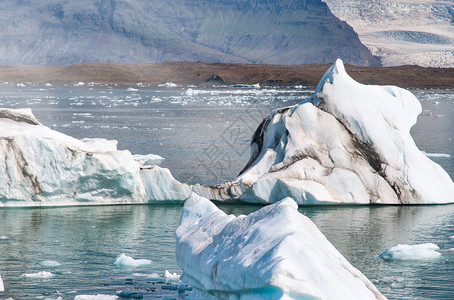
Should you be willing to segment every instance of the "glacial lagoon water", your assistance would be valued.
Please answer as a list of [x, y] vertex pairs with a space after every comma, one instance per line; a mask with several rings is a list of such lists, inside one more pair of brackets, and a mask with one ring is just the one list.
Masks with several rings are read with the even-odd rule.
[[[177, 179], [190, 183], [214, 184], [234, 178], [245, 164], [249, 154], [249, 140], [256, 127], [272, 109], [297, 103], [311, 94], [311, 87], [283, 88], [219, 88], [203, 89], [183, 87], [166, 88], [111, 86], [57, 86], [26, 84], [22, 86], [9, 83], [0, 85], [0, 106], [13, 108], [30, 107], [41, 122], [54, 129], [76, 137], [100, 137], [119, 140], [119, 149], [127, 149], [136, 154], [158, 154], [166, 158], [163, 166], [168, 167]], [[183, 299], [186, 293], [166, 289], [165, 271], [182, 274], [175, 260], [175, 233], [182, 207], [180, 205], [147, 205], [26, 209], [0, 209], [0, 273], [5, 284], [5, 292], [0, 292], [0, 299], [12, 298], [17, 299], [71, 299], [80, 294], [114, 294], [120, 290], [129, 290], [143, 294], [145, 299], [160, 299], [164, 297]], [[390, 299], [454, 299], [454, 205], [430, 206], [357, 206], [300, 208], [301, 212], [308, 216], [347, 259], [373, 281], [381, 292]], [[421, 101], [424, 110], [412, 132], [417, 145], [454, 176], [454, 90], [421, 89], [413, 91]], [[435, 260], [415, 261], [385, 261], [377, 256], [383, 251], [398, 244], [418, 244], [430, 242], [440, 246], [441, 257]], [[151, 259], [151, 265], [129, 269], [119, 268], [113, 264], [121, 252], [136, 259]], [[259, 206], [243, 205], [220, 205], [226, 213], [245, 214], [258, 210]], [[24, 279], [23, 274], [33, 274], [44, 271], [52, 273], [50, 278]], [[57, 261], [61, 266], [53, 267], [41, 263], [48, 260]]]

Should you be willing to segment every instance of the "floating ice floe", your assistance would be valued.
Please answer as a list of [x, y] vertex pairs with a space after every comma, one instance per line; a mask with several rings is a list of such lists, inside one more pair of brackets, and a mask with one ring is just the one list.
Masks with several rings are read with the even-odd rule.
[[21, 275], [20, 278], [30, 280], [40, 280], [52, 278], [56, 275], [52, 273], [47, 271], [40, 271], [42, 272], [32, 273], [26, 273]]
[[176, 273], [171, 273], [167, 270], [165, 270], [165, 275], [166, 283], [171, 282], [177, 283], [181, 281], [180, 280], [181, 275]]
[[135, 268], [149, 265], [153, 262], [152, 261], [147, 259], [135, 259], [122, 253], [121, 255], [117, 257], [116, 261], [114, 263], [117, 267], [128, 268]]
[[140, 273], [133, 273], [130, 275], [138, 277], [145, 277], [150, 279], [154, 279], [156, 280], [161, 278], [161, 276], [159, 274], [155, 273], [148, 274]]
[[444, 158], [449, 158], [451, 157], [450, 154], [440, 153], [428, 153], [423, 151], [423, 152], [427, 157]]
[[171, 82], [167, 82], [167, 83], [160, 84], [157, 86], [162, 87], [177, 87], [177, 84]]
[[199, 94], [199, 91], [197, 90], [193, 90], [192, 88], [188, 88], [185, 93], [187, 96], [193, 96]]
[[206, 199], [193, 194], [185, 203], [182, 214], [180, 224], [176, 231], [176, 246], [177, 262], [183, 270], [182, 281], [193, 287], [192, 299], [341, 299], [385, 299], [370, 281], [344, 258], [309, 219], [298, 212], [296, 203], [290, 197], [250, 214], [237, 216], [227, 215]]
[[422, 109], [420, 103], [413, 94], [406, 90], [393, 86], [377, 86], [360, 84], [347, 75], [341, 60], [337, 60], [335, 64], [328, 69], [310, 98], [296, 105], [275, 110], [261, 123], [252, 137], [250, 160], [234, 181], [211, 187], [196, 185], [193, 189], [196, 193], [214, 200], [226, 200], [237, 199], [248, 202], [263, 203], [273, 203], [287, 196], [292, 198], [299, 204], [371, 204], [430, 204], [454, 202], [454, 184], [448, 174], [437, 164], [432, 161], [418, 149], [410, 134], [410, 129], [415, 123]]
[[127, 290], [117, 291], [117, 296], [119, 296], [121, 298], [128, 298], [137, 299], [141, 299], [143, 298], [143, 294], [141, 293], [131, 292], [133, 291]]
[[87, 139], [79, 140], [51, 129], [43, 125], [35, 118], [30, 109], [0, 109], [0, 206], [50, 206], [146, 203], [168, 201], [183, 201], [191, 195], [191, 189], [188, 185], [178, 182], [171, 174], [169, 170], [155, 165], [150, 166], [150, 162], [158, 158], [154, 156], [139, 156], [138, 162], [128, 150], [117, 151], [117, 142], [103, 139]]
[[99, 294], [95, 295], [79, 295], [75, 296], [74, 300], [114, 300], [119, 299], [119, 297], [115, 295], [108, 295], [102, 294]]
[[261, 87], [259, 83], [255, 83], [257, 84], [234, 84], [229, 87], [238, 88], [238, 87], [241, 88], [259, 88]]
[[436, 245], [432, 243], [427, 243], [423, 244], [411, 245], [404, 244], [400, 244], [388, 249], [379, 255], [379, 257], [385, 260], [419, 260], [436, 259], [441, 257], [441, 253], [437, 252], [440, 248]]
[[61, 263], [60, 263], [56, 261], [50, 260], [46, 260], [39, 263], [42, 267], [50, 268], [53, 268], [61, 266]]

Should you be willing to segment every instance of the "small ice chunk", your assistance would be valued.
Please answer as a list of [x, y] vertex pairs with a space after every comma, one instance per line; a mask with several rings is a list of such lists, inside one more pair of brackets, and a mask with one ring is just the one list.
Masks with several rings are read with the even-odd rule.
[[454, 239], [454, 235], [450, 236], [449, 235], [449, 239]]
[[432, 243], [426, 243], [424, 244], [411, 245], [403, 244], [398, 244], [398, 245], [388, 249], [379, 255], [379, 257], [385, 260], [421, 260], [438, 258], [442, 255], [436, 251], [440, 249], [438, 246]]
[[8, 237], [4, 235], [2, 235], [1, 237], [0, 235], [0, 240], [4, 240], [8, 239]]
[[175, 273], [171, 273], [167, 270], [165, 270], [165, 275], [166, 283], [171, 282], [180, 282], [180, 276], [182, 275]]
[[122, 253], [121, 255], [117, 257], [116, 261], [114, 263], [117, 267], [132, 268], [144, 266], [148, 265], [152, 263], [152, 261], [147, 259], [135, 259]]
[[119, 298], [119, 297], [115, 295], [110, 295], [98, 294], [96, 295], [78, 295], [73, 299], [76, 300], [114, 300]]
[[156, 280], [161, 278], [161, 276], [159, 274], [155, 273], [148, 274], [140, 273], [133, 273], [132, 276], [141, 277], [145, 277], [151, 279], [156, 279]]
[[74, 85], [76, 86], [83, 86], [86, 84], [83, 82], [78, 82], [78, 83]]
[[390, 287], [393, 289], [402, 289], [406, 287], [405, 284], [404, 284], [400, 282], [394, 282], [390, 284]]
[[47, 271], [43, 271], [35, 273], [23, 274], [19, 277], [21, 278], [26, 279], [36, 280], [52, 278], [54, 276], [56, 276], [52, 273]]
[[4, 285], [1, 275], [0, 276], [0, 292], [3, 292], [4, 290]]
[[43, 267], [53, 268], [61, 266], [61, 263], [60, 263], [56, 261], [50, 260], [46, 260], [39, 263], [39, 264]]
[[127, 87], [127, 91], [134, 91], [132, 92], [138, 91], [138, 89], [129, 87], [128, 89]]
[[191, 89], [193, 88], [188, 88], [186, 91], [186, 95], [189, 96], [193, 96], [199, 94], [199, 91], [195, 90]]
[[171, 82], [167, 82], [167, 83], [157, 85], [160, 87], [177, 87], [177, 84]]

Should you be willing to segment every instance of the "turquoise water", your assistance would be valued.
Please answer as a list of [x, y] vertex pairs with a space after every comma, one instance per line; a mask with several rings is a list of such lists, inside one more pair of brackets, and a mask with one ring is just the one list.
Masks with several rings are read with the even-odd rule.
[[[205, 89], [195, 96], [186, 96], [186, 88], [139, 88], [135, 91], [128, 91], [125, 87], [99, 86], [89, 87], [29, 85], [18, 87], [13, 84], [0, 84], [0, 107], [31, 107], [39, 120], [46, 125], [76, 137], [102, 137], [119, 140], [119, 149], [128, 149], [135, 153], [156, 153], [166, 158], [165, 164], [179, 180], [190, 182], [215, 183], [234, 178], [247, 161], [249, 139], [255, 128], [271, 109], [296, 103], [311, 93], [310, 89], [303, 88], [281, 89]], [[166, 270], [181, 274], [175, 260], [175, 242], [174, 231], [178, 225], [181, 206], [134, 205], [128, 206], [77, 207], [37, 209], [0, 209], [0, 271], [6, 290], [0, 293], [0, 299], [11, 297], [15, 299], [70, 299], [79, 294], [114, 294], [118, 291], [127, 289], [143, 294], [145, 299], [184, 298], [185, 292], [162, 289], [166, 284], [164, 274]], [[308, 216], [347, 259], [373, 281], [381, 292], [390, 299], [454, 299], [454, 245], [454, 205], [435, 206], [312, 207], [299, 210]], [[453, 90], [414, 90], [425, 109], [412, 133], [419, 147], [429, 153], [448, 154], [452, 156], [433, 158], [454, 176], [453, 116], [454, 94]], [[386, 249], [402, 243], [413, 244], [434, 242], [441, 248], [439, 260], [402, 262], [384, 261], [377, 256]], [[153, 261], [150, 265], [128, 270], [116, 268], [114, 261], [122, 252], [136, 259], [149, 259]], [[261, 207], [245, 205], [220, 205], [228, 213], [247, 214]], [[36, 273], [43, 271], [52, 272], [53, 277], [40, 280], [23, 279], [20, 275]], [[47, 260], [60, 262], [59, 268], [44, 267], [39, 264]]]

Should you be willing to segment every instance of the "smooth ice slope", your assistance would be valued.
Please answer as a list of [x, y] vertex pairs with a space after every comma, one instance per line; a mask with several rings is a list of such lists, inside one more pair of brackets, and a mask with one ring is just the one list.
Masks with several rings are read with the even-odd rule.
[[143, 155], [136, 161], [129, 151], [117, 151], [117, 141], [110, 141], [102, 139], [87, 139], [79, 140], [53, 130], [39, 123], [33, 115], [30, 109], [0, 109], [0, 206], [49, 206], [140, 203], [172, 200], [183, 201], [192, 193], [190, 187], [175, 180], [168, 169], [150, 165], [150, 159]]
[[177, 242], [177, 262], [184, 272], [180, 280], [194, 287], [190, 298], [198, 299], [385, 299], [368, 279], [345, 259], [309, 219], [297, 211], [297, 204], [289, 198], [263, 208], [247, 216], [239, 216], [227, 215], [208, 200], [194, 194], [185, 203], [179, 227], [176, 232]]
[[258, 127], [252, 139], [250, 161], [235, 181], [209, 188], [195, 186], [193, 191], [212, 199], [223, 200], [235, 197], [248, 202], [272, 203], [288, 196], [293, 198], [299, 204], [323, 204], [344, 203], [367, 204], [371, 203], [392, 204], [429, 204], [454, 202], [454, 185], [448, 174], [437, 164], [432, 161], [417, 148], [410, 134], [410, 128], [416, 123], [417, 117], [421, 112], [421, 105], [414, 95], [408, 91], [394, 86], [372, 86], [360, 84], [348, 76], [340, 59], [326, 72], [312, 97], [297, 105], [276, 110]]

